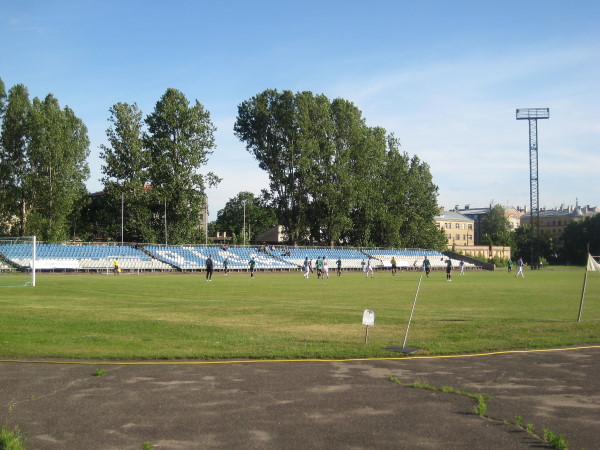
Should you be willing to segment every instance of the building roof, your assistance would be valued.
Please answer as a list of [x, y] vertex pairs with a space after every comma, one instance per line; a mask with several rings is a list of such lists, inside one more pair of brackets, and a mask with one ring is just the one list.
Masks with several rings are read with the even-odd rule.
[[[597, 213], [594, 208], [582, 208], [578, 206], [571, 210], [568, 208], [562, 209], [540, 210], [539, 213], [540, 218], [557, 217], [591, 217], [596, 215]], [[529, 219], [531, 216], [531, 212], [526, 212], [520, 219]]]
[[455, 221], [473, 222], [473, 220], [466, 216], [457, 212], [453, 211], [444, 211], [434, 217], [435, 222], [436, 221]]

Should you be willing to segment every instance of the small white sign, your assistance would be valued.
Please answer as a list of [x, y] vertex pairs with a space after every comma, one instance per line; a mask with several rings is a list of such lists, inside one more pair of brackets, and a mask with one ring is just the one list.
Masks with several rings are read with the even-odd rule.
[[363, 315], [362, 324], [366, 326], [374, 326], [375, 318], [375, 313], [373, 310], [367, 309], [368, 310], [364, 310]]

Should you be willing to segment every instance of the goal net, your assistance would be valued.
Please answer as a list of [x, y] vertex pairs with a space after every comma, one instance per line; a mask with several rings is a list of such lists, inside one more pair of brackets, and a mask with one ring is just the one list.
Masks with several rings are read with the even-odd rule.
[[36, 264], [36, 236], [26, 236], [24, 237], [0, 237], [0, 287], [9, 286], [35, 286]]

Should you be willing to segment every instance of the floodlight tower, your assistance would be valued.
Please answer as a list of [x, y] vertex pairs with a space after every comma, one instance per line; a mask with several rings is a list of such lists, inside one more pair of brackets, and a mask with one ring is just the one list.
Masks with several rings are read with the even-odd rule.
[[529, 145], [530, 167], [530, 207], [531, 227], [532, 231], [531, 236], [531, 259], [530, 263], [533, 269], [539, 268], [539, 246], [540, 232], [539, 209], [538, 163], [537, 119], [549, 119], [549, 108], [521, 108], [516, 110], [516, 120], [529, 120]]

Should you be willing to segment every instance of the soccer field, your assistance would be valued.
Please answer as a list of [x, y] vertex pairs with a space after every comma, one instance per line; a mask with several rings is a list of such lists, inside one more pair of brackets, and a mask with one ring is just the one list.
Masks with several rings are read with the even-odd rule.
[[[301, 273], [258, 273], [253, 280], [245, 273], [225, 275], [216, 272], [211, 283], [205, 281], [204, 274], [149, 274], [122, 276], [92, 274], [39, 274], [36, 287], [0, 287], [0, 358], [148, 359], [293, 358], [349, 358], [398, 356], [383, 348], [402, 344], [421, 272], [403, 272], [394, 277], [388, 272], [376, 272], [375, 278], [365, 279], [363, 273], [349, 272], [323, 280], [304, 279]], [[469, 272], [462, 276], [455, 272], [452, 281], [447, 283], [444, 272], [436, 271], [422, 281], [406, 345], [422, 348], [425, 354], [443, 354], [593, 344], [600, 343], [600, 275], [589, 274], [582, 320], [576, 323], [584, 275], [583, 269], [558, 267], [526, 272], [525, 279], [507, 274], [505, 270]], [[366, 345], [362, 314], [365, 309], [375, 310], [375, 325], [370, 328]]]

